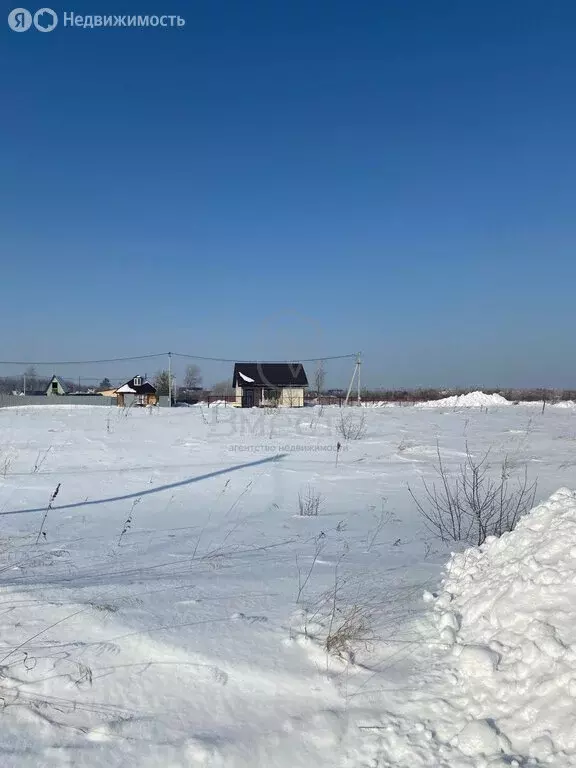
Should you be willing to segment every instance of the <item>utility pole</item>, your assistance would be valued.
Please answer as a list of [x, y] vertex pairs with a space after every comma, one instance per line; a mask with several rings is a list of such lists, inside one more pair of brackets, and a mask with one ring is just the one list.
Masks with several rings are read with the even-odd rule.
[[346, 406], [348, 405], [354, 381], [357, 375], [357, 401], [359, 406], [361, 403], [361, 394], [360, 375], [361, 355], [362, 354], [358, 353], [354, 369], [348, 389], [344, 404]]
[[25, 397], [26, 393], [26, 371], [24, 371], [23, 378], [23, 394]]
[[172, 407], [172, 383], [171, 360], [172, 355], [170, 351], [168, 354], [168, 380], [169, 402], [169, 407]]

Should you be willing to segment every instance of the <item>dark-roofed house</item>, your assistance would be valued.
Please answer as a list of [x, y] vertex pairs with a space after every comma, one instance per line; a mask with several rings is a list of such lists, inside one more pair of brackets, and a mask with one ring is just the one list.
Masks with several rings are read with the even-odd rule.
[[46, 390], [43, 394], [47, 396], [62, 396], [68, 394], [67, 388], [60, 378], [58, 376], [54, 375], [50, 381]]
[[141, 376], [135, 376], [116, 390], [117, 405], [121, 407], [130, 406], [134, 405], [139, 406], [156, 405], [158, 401], [157, 389], [149, 382]]
[[304, 407], [304, 389], [308, 386], [308, 382], [305, 371], [301, 363], [276, 363], [240, 362], [235, 364], [233, 378], [233, 385], [236, 397], [235, 405], [242, 407], [256, 407], [266, 405], [276, 405], [294, 407]]

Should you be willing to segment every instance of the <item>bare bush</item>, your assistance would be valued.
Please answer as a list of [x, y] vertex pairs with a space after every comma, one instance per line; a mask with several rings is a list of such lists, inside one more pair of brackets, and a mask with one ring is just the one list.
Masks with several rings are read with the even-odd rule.
[[10, 470], [12, 464], [15, 456], [9, 452], [5, 454], [0, 454], [0, 473], [4, 477], [6, 477]]
[[451, 476], [443, 462], [439, 447], [437, 447], [438, 462], [435, 468], [440, 481], [429, 484], [424, 481], [424, 496], [420, 500], [409, 485], [409, 491], [430, 532], [443, 541], [463, 541], [473, 545], [481, 545], [488, 536], [499, 536], [514, 529], [518, 520], [534, 506], [537, 482], [529, 483], [526, 466], [521, 475], [512, 483], [512, 465], [507, 456], [501, 463], [497, 477], [492, 473], [488, 462], [489, 450], [479, 459], [475, 459], [466, 445], [466, 459], [460, 466], [455, 476]]
[[350, 605], [341, 605], [335, 604], [330, 620], [328, 633], [325, 639], [324, 646], [327, 653], [344, 658], [354, 663], [356, 650], [361, 647], [367, 648], [370, 642], [374, 639], [372, 611], [370, 607], [359, 603], [354, 603]]
[[323, 502], [323, 497], [315, 489], [310, 486], [308, 486], [305, 492], [298, 495], [299, 516], [318, 516], [318, 514]]
[[315, 551], [311, 561], [311, 563], [306, 573], [304, 574], [301, 567], [299, 556], [296, 554], [296, 564], [298, 576], [298, 589], [296, 603], [300, 602], [304, 591], [311, 577], [317, 561], [325, 545], [325, 541], [323, 537], [316, 537], [315, 542]]
[[334, 580], [332, 588], [320, 595], [314, 604], [310, 605], [306, 615], [304, 631], [306, 636], [314, 638], [322, 647], [326, 653], [326, 662], [328, 666], [330, 656], [335, 656], [354, 664], [357, 652], [367, 648], [375, 639], [374, 627], [377, 619], [378, 606], [366, 591], [365, 585], [354, 584], [350, 577], [342, 576], [340, 567], [346, 552], [340, 556], [334, 570]]
[[[394, 517], [392, 512], [384, 508], [387, 501], [386, 497], [381, 497], [381, 507], [379, 515], [375, 515], [376, 523], [374, 530], [370, 530], [367, 537], [366, 550], [369, 552], [375, 544], [382, 530], [387, 523], [391, 522]], [[370, 510], [374, 512], [376, 507], [371, 505]]]
[[355, 414], [349, 413], [346, 414], [342, 413], [339, 421], [336, 426], [338, 434], [345, 440], [360, 440], [365, 436], [367, 427], [366, 426], [365, 414], [363, 412], [359, 417]]

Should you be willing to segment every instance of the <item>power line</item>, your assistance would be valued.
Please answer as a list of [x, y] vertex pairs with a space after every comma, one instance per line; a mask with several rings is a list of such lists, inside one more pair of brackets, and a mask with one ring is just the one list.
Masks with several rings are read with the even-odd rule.
[[[55, 366], [88, 365], [134, 361], [164, 357], [170, 355], [187, 359], [229, 363], [244, 362], [237, 359], [231, 359], [188, 354], [163, 352], [163, 353], [95, 360], [57, 361], [0, 361], [0, 365], [41, 366]], [[296, 361], [295, 358], [280, 360], [257, 360], [253, 362], [266, 363], [312, 362], [342, 359], [356, 358], [357, 353], [332, 356], [321, 356], [305, 359], [300, 359]]]
[[[333, 356], [323, 356], [305, 359], [298, 358], [300, 359], [293, 358], [281, 360], [253, 360], [249, 362], [265, 363], [275, 363], [314, 362], [340, 359], [357, 358], [357, 353], [352, 354], [349, 354]], [[178, 353], [171, 353], [174, 356], [191, 359], [202, 360], [216, 362], [224, 362], [228, 363], [247, 362], [246, 360], [231, 359], [208, 357]]]
[[0, 361], [0, 365], [63, 365], [71, 365], [94, 364], [108, 363], [130, 361], [162, 357], [167, 355], [169, 353], [159, 353], [155, 354], [151, 354], [129, 357], [116, 358], [96, 360], [67, 361]]

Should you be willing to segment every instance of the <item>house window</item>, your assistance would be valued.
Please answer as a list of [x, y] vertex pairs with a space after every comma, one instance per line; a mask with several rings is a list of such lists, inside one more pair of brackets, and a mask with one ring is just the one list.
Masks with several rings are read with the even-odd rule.
[[53, 392], [57, 392], [58, 390], [58, 386], [57, 382], [52, 382], [52, 390]]
[[133, 382], [135, 387], [136, 386], [141, 386], [142, 384], [142, 378], [139, 376], [135, 376]]

